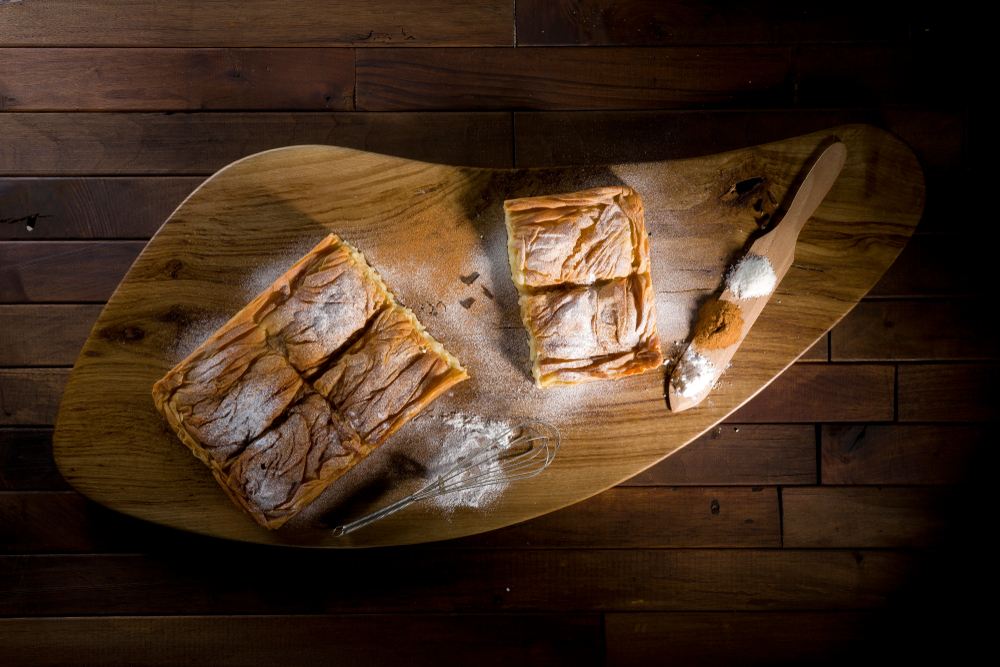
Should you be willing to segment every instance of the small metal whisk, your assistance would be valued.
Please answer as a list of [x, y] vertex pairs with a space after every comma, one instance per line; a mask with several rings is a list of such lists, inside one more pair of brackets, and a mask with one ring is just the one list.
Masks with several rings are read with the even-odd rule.
[[346, 525], [338, 526], [333, 530], [333, 537], [340, 537], [391, 515], [419, 501], [455, 492], [526, 479], [536, 476], [552, 462], [560, 443], [559, 434], [555, 427], [543, 421], [527, 421], [512, 428], [494, 440], [483, 445], [415, 493]]

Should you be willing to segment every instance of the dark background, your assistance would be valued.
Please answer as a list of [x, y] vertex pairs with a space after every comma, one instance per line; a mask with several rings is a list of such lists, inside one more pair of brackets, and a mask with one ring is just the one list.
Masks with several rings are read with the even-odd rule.
[[[123, 0], [0, 0], [0, 659], [6, 665], [95, 664], [411, 664], [722, 665], [965, 658], [984, 646], [989, 630], [977, 607], [993, 598], [984, 520], [991, 516], [988, 443], [995, 442], [997, 341], [991, 322], [994, 222], [977, 214], [992, 193], [984, 175], [982, 88], [997, 77], [980, 74], [978, 17], [954, 5], [895, 2], [793, 2], [556, 0], [218, 2]], [[348, 552], [264, 548], [188, 535], [118, 515], [80, 497], [62, 480], [51, 459], [52, 426], [68, 371], [107, 298], [163, 219], [206, 177], [233, 160], [268, 148], [307, 143], [338, 145], [442, 163], [510, 168], [691, 157], [739, 148], [853, 122], [870, 123], [899, 134], [925, 167], [928, 207], [913, 239], [869, 296], [784, 375], [712, 432], [630, 482], [564, 510], [494, 533], [427, 546]]]

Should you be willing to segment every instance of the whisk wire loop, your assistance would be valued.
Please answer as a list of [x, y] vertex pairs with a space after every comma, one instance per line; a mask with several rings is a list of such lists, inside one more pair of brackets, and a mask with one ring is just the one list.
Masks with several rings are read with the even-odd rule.
[[462, 458], [449, 469], [415, 493], [355, 521], [335, 528], [333, 532], [333, 537], [340, 537], [391, 515], [419, 501], [460, 491], [528, 479], [541, 473], [552, 461], [560, 444], [559, 433], [555, 427], [543, 421], [533, 420], [520, 423], [492, 441], [483, 445], [468, 456]]

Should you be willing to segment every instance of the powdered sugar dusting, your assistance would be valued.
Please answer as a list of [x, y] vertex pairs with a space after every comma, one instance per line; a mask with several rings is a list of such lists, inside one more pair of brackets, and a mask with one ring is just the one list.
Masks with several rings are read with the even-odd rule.
[[[495, 444], [500, 448], [505, 447], [504, 437], [511, 427], [506, 422], [491, 420], [479, 416], [458, 413], [444, 417], [443, 422], [452, 429], [445, 437], [439, 454], [431, 466], [432, 474], [443, 474], [482, 448]], [[452, 510], [460, 506], [479, 508], [485, 506], [500, 497], [509, 484], [505, 481], [499, 481], [490, 485], [464, 489], [435, 497], [432, 502], [439, 507]], [[464, 479], [482, 475], [499, 475], [500, 467], [494, 459], [488, 461], [465, 474]]]
[[289, 270], [295, 263], [311, 251], [323, 238], [309, 238], [286, 248], [281, 254], [257, 265], [239, 283], [239, 287], [242, 292], [241, 296], [245, 303], [249, 303]]
[[188, 356], [228, 321], [229, 317], [219, 314], [212, 316], [208, 316], [202, 319], [192, 322], [181, 328], [179, 336], [173, 340], [173, 344], [167, 352], [167, 360], [172, 364], [176, 364]]

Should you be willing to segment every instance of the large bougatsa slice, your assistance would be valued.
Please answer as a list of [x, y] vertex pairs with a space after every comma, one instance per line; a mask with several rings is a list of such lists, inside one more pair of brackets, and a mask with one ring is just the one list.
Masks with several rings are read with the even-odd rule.
[[248, 446], [225, 470], [217, 471], [216, 475], [233, 500], [267, 528], [277, 528], [318, 496], [329, 485], [369, 453], [372, 447], [362, 442], [358, 434], [317, 394], [311, 393], [291, 408], [285, 420], [266, 431]]
[[373, 314], [389, 302], [388, 292], [379, 276], [372, 271], [360, 254], [347, 244], [332, 236], [322, 242], [280, 278], [262, 295], [249, 306], [255, 320], [267, 334], [269, 344], [282, 351], [292, 366], [308, 378], [364, 327]]
[[[468, 377], [458, 361], [425, 331], [412, 313], [398, 304], [382, 280], [355, 248], [331, 234], [153, 386], [153, 401], [184, 443], [207, 466], [235, 503], [268, 529], [280, 526], [450, 386]], [[322, 397], [308, 383], [321, 375]]]
[[649, 269], [649, 244], [641, 199], [630, 187], [613, 186], [570, 193], [509, 200], [504, 202], [508, 239], [508, 253], [512, 278], [518, 290], [523, 323], [528, 333], [531, 364], [536, 385], [546, 387], [617, 378], [658, 368], [663, 361], [656, 329], [655, 299]]
[[608, 187], [567, 194], [509, 200], [505, 202], [505, 215], [508, 232], [508, 247], [513, 279], [516, 285], [534, 288], [567, 284], [591, 284], [597, 281], [626, 277], [635, 272], [647, 272], [648, 242], [644, 229], [641, 199], [628, 187]]
[[340, 410], [351, 425], [373, 446], [377, 446], [443, 392], [468, 376], [457, 360], [426, 332], [410, 311], [396, 306], [382, 311], [373, 320], [365, 334], [330, 367], [315, 383], [314, 388]]
[[154, 401], [180, 438], [201, 461], [212, 467], [223, 466], [269, 426], [306, 390], [300, 375], [284, 359], [266, 346], [264, 332], [249, 321], [233, 319], [153, 387]]
[[538, 385], [548, 386], [619, 377], [643, 372], [662, 363], [658, 340], [652, 287], [646, 273], [589, 286], [571, 286], [549, 290], [521, 297], [521, 308], [525, 326], [528, 331], [533, 371]]

